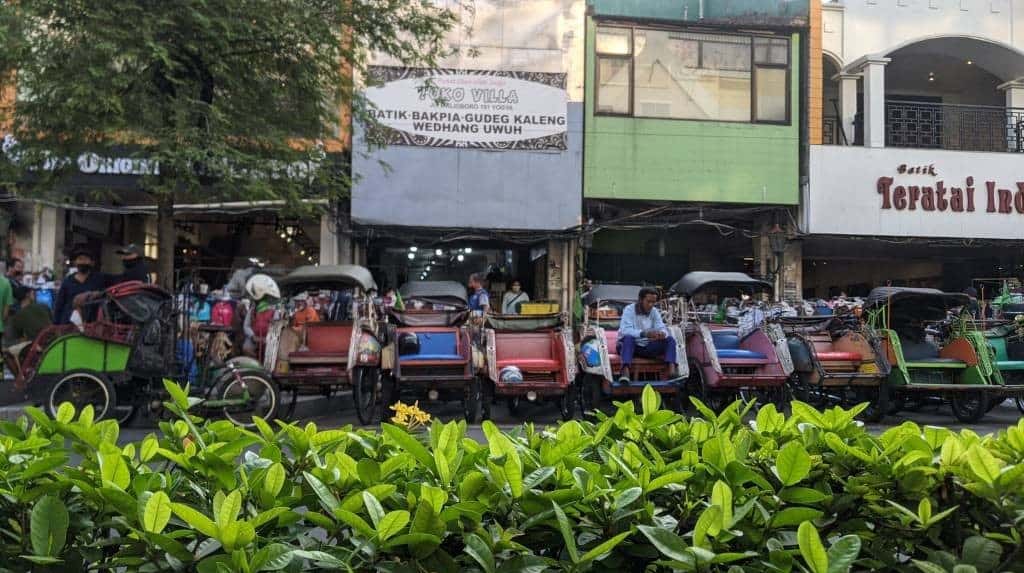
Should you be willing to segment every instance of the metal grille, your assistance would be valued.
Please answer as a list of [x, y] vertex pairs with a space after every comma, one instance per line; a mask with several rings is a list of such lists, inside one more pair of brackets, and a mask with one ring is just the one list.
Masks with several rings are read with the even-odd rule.
[[556, 381], [557, 375], [553, 372], [523, 372], [523, 382], [552, 382]]
[[835, 145], [839, 144], [840, 139], [838, 135], [838, 122], [836, 118], [832, 117], [825, 117], [823, 120], [822, 140], [824, 145]]
[[886, 146], [894, 147], [958, 150], [969, 151], [1024, 152], [1024, 108], [1007, 108], [991, 106], [958, 105], [916, 102], [891, 102], [886, 103]]

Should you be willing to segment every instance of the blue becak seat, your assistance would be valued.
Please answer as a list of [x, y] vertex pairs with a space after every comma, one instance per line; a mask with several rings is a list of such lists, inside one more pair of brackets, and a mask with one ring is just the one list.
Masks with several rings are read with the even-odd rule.
[[419, 354], [401, 356], [399, 361], [404, 362], [447, 360], [456, 361], [464, 360], [468, 357], [461, 356], [458, 351], [458, 339], [456, 331], [448, 332], [418, 332], [417, 337], [419, 341]]
[[762, 353], [740, 348], [740, 339], [735, 331], [713, 331], [712, 336], [715, 346], [717, 355], [719, 359], [737, 359], [760, 360], [765, 360], [768, 358]]

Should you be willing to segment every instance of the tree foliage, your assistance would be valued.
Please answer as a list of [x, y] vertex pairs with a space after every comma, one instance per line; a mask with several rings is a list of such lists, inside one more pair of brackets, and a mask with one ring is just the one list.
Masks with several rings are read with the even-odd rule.
[[8, 99], [0, 112], [10, 138], [5, 142], [4, 181], [31, 195], [52, 193], [62, 179], [75, 170], [74, 160], [83, 154], [143, 159], [141, 187], [167, 213], [174, 200], [282, 200], [291, 208], [301, 207], [312, 197], [331, 200], [347, 194], [348, 172], [329, 152], [336, 151], [347, 110], [363, 108], [352, 81], [367, 66], [370, 52], [378, 52], [411, 66], [431, 66], [445, 53], [444, 36], [455, 23], [455, 16], [428, 0], [198, 0], [120, 2], [112, 0], [21, 0], [0, 6], [0, 72], [5, 72], [19, 94], [16, 103]]

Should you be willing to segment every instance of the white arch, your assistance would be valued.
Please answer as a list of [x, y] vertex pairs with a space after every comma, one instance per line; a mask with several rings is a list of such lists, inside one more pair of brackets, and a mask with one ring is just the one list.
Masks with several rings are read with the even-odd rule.
[[827, 49], [822, 48], [822, 55], [831, 59], [837, 70], [843, 70], [844, 65], [843, 60], [839, 55], [832, 51]]
[[845, 66], [844, 71], [856, 71], [865, 61], [891, 57], [901, 51], [919, 45], [931, 44], [942, 49], [935, 51], [966, 59], [972, 59], [980, 66], [1004, 81], [1012, 81], [1024, 77], [1024, 50], [994, 39], [969, 34], [937, 34], [923, 36], [908, 40], [880, 52], [863, 56]]

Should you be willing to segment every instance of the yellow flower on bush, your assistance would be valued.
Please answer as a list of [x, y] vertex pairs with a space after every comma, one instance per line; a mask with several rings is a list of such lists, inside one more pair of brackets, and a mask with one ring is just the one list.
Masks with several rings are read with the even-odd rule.
[[424, 426], [430, 422], [432, 416], [418, 408], [418, 400], [412, 405], [410, 405], [400, 402], [390, 407], [395, 413], [391, 420], [394, 424], [402, 426], [409, 430], [413, 430], [419, 427]]

